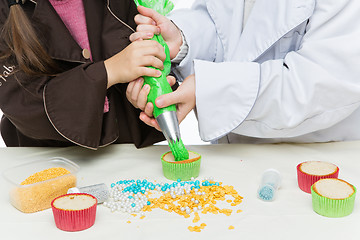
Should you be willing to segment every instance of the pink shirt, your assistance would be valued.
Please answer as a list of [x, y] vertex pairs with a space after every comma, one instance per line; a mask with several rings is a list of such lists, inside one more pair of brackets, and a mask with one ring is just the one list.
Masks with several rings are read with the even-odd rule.
[[70, 33], [82, 49], [87, 49], [90, 51], [89, 39], [88, 38], [87, 28], [84, 8], [83, 4], [83, 0], [48, 0], [54, 8], [57, 13], [60, 17]]
[[[88, 36], [86, 21], [83, 0], [49, 0], [49, 1], [57, 13], [60, 17], [72, 36], [76, 41], [82, 49], [88, 49], [90, 52], [90, 58], [92, 61], [92, 56]], [[108, 99], [106, 96], [104, 106], [104, 113], [109, 111], [109, 104]]]

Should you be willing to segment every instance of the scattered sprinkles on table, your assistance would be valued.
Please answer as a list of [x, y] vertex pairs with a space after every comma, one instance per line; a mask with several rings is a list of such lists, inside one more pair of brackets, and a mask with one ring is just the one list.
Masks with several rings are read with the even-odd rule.
[[199, 226], [192, 226], [194, 227], [190, 226], [188, 227], [189, 231], [194, 232], [201, 232], [201, 230], [205, 228], [206, 224], [204, 223], [203, 223]]
[[[169, 212], [173, 212], [188, 219], [193, 212], [194, 214], [193, 224], [201, 220], [199, 213], [205, 214], [210, 213], [216, 214], [221, 213], [230, 216], [234, 211], [229, 208], [220, 209], [217, 205], [217, 201], [221, 201], [226, 203], [233, 207], [239, 205], [243, 199], [232, 186], [224, 185], [220, 182], [214, 182], [212, 177], [206, 178], [202, 181], [193, 178], [189, 181], [182, 181], [179, 179], [171, 183], [155, 183], [145, 180], [122, 180], [111, 184], [110, 197], [108, 201], [104, 202], [104, 206], [109, 208], [113, 212], [118, 211], [131, 214], [136, 217], [136, 213], [140, 213], [140, 220], [145, 217], [145, 212], [149, 212], [156, 208], [159, 208]], [[189, 226], [188, 229], [193, 232], [200, 232], [207, 225], [203, 223], [199, 226]], [[235, 212], [240, 213], [241, 209]], [[232, 199], [227, 198], [232, 197]]]

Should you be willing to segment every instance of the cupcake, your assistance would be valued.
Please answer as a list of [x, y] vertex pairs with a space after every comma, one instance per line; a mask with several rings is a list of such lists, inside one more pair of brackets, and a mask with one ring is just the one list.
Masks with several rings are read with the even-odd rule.
[[175, 159], [171, 151], [168, 152], [163, 154], [161, 158], [162, 162], [162, 166], [164, 175], [167, 179], [173, 180], [175, 181], [179, 179], [183, 181], [189, 180], [193, 177], [195, 178], [199, 175], [201, 159], [201, 155], [195, 152], [191, 151], [189, 151], [189, 159], [181, 161], [175, 161]]
[[314, 211], [319, 214], [323, 216], [330, 217], [341, 217], [349, 215], [353, 211], [355, 199], [356, 192], [356, 188], [354, 186], [343, 180], [338, 179], [334, 178], [330, 178], [326, 179], [321, 179], [312, 185], [311, 189], [312, 199], [312, 203]]
[[297, 165], [297, 170], [298, 182], [299, 188], [305, 192], [310, 193], [311, 193], [311, 188], [312, 184], [313, 184], [320, 179], [327, 178], [336, 178], [338, 177], [339, 169], [337, 166], [331, 163], [318, 161], [307, 161], [309, 162], [304, 162]]
[[82, 193], [77, 193], [73, 194], [68, 194], [60, 196], [54, 199], [51, 203], [52, 208], [56, 226], [60, 229], [66, 231], [79, 231], [84, 230], [90, 227], [94, 224], [96, 215], [97, 199], [93, 196], [88, 194]]

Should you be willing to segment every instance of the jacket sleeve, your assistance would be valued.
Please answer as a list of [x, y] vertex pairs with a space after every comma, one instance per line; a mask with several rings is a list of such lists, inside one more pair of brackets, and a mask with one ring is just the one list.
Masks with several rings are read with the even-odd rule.
[[269, 60], [262, 63], [250, 62], [231, 62], [215, 63], [207, 61], [195, 60], [196, 86], [196, 100], [200, 132], [201, 138], [206, 141], [214, 140], [231, 132], [252, 137], [265, 138], [286, 138], [299, 136], [331, 127], [345, 119], [360, 107], [360, 86], [359, 81], [360, 69], [357, 63], [360, 62], [359, 45], [356, 39], [360, 39], [360, 30], [356, 24], [360, 5], [357, 1], [318, 1], [299, 50], [288, 53], [284, 59]]
[[44, 87], [43, 94], [44, 110], [49, 120], [56, 131], [66, 139], [81, 146], [95, 149], [99, 146], [101, 139], [104, 112], [104, 104], [107, 87], [107, 75], [103, 61], [91, 64], [85, 64], [66, 72], [48, 82]]
[[[4, 114], [16, 127], [21, 132], [25, 135], [31, 138], [49, 140], [69, 141], [88, 148], [97, 148], [100, 142], [102, 126], [104, 99], [105, 101], [107, 83], [106, 72], [103, 62], [89, 64], [83, 64], [68, 71], [62, 73], [55, 77], [31, 77], [20, 71], [14, 74], [7, 75], [6, 73], [1, 79], [0, 94], [0, 105]], [[1, 62], [2, 72], [11, 71], [9, 70], [17, 71], [16, 67], [6, 62]]]

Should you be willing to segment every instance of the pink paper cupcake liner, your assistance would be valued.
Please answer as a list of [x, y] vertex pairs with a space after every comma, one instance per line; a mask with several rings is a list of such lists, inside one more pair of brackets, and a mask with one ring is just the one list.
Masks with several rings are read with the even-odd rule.
[[[81, 193], [74, 193], [72, 194], [68, 194], [60, 196], [54, 199], [51, 203], [51, 205], [53, 212], [55, 223], [58, 228], [65, 231], [79, 231], [84, 230], [90, 228], [94, 224], [96, 216], [97, 200], [95, 197], [89, 194]], [[88, 208], [80, 210], [67, 210], [56, 208], [53, 203], [57, 199], [67, 195], [86, 195], [90, 196], [96, 200], [96, 203], [92, 206]]]
[[327, 178], [338, 178], [339, 170], [339, 168], [337, 167], [335, 172], [327, 175], [323, 175], [319, 176], [317, 175], [313, 175], [303, 172], [300, 169], [300, 165], [303, 163], [301, 163], [297, 165], [297, 169], [298, 185], [301, 190], [307, 193], [311, 193], [311, 187], [314, 183], [320, 179]]

